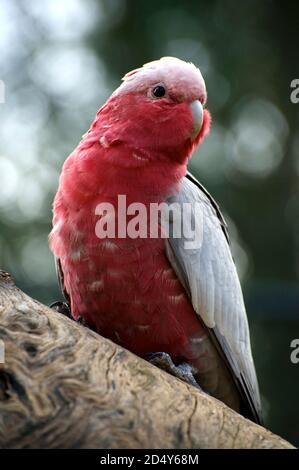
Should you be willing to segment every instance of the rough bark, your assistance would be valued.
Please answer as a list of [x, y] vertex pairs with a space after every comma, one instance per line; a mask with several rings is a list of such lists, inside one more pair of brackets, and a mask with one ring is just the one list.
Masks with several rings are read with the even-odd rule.
[[9, 275], [0, 271], [0, 338], [5, 344], [5, 363], [0, 365], [0, 448], [229, 448], [287, 448], [292, 447], [288, 442], [243, 418], [220, 402], [162, 371], [108, 340], [30, 298], [16, 287]]

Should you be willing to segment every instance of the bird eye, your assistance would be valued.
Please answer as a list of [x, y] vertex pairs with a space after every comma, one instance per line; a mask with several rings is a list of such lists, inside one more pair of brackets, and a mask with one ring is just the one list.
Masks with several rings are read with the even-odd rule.
[[166, 92], [166, 90], [164, 86], [162, 85], [158, 85], [154, 87], [152, 91], [153, 96], [157, 98], [161, 98], [161, 97], [165, 96]]

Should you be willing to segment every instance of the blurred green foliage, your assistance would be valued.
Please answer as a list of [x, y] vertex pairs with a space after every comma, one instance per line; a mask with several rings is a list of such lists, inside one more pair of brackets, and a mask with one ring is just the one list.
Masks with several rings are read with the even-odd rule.
[[229, 222], [233, 252], [243, 284], [252, 334], [253, 349], [266, 413], [266, 423], [272, 429], [299, 446], [299, 366], [290, 362], [290, 341], [299, 337], [298, 247], [299, 243], [299, 130], [299, 106], [290, 102], [290, 82], [299, 76], [299, 3], [264, 0], [237, 1], [233, 0], [144, 1], [106, 0], [70, 0], [63, 2], [56, 0], [0, 0], [0, 77], [6, 84], [6, 102], [0, 106], [0, 267], [13, 273], [19, 285], [35, 298], [47, 303], [59, 297], [52, 259], [47, 243], [47, 236], [51, 226], [51, 206], [63, 161], [76, 145], [92, 120], [97, 110], [117, 85], [125, 72], [163, 55], [173, 55], [193, 62], [201, 68], [209, 92], [208, 105], [213, 117], [212, 134], [192, 159], [191, 168], [219, 202]]

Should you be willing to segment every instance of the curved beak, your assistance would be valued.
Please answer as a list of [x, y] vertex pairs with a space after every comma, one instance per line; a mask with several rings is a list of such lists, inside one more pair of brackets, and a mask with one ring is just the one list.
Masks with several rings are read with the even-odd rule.
[[192, 112], [193, 118], [193, 128], [191, 136], [191, 140], [193, 140], [196, 138], [202, 127], [203, 121], [203, 107], [200, 101], [198, 100], [194, 100], [196, 101], [191, 102], [190, 107]]

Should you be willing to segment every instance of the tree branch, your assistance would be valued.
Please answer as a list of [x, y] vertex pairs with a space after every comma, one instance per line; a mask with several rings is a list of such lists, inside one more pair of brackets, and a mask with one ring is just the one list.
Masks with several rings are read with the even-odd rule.
[[0, 337], [5, 343], [5, 363], [0, 365], [0, 448], [198, 448], [291, 448], [290, 444], [279, 437], [243, 418], [218, 401], [153, 366], [117, 345], [32, 299], [17, 288], [9, 275], [0, 270]]

